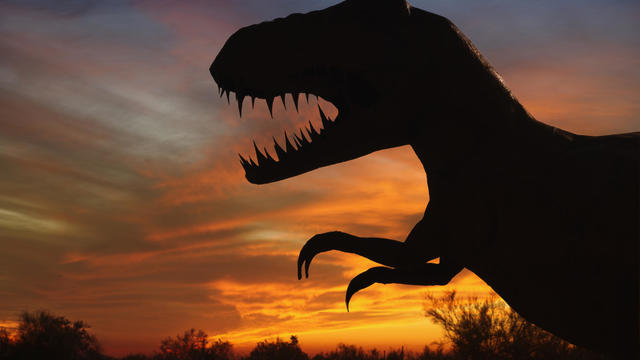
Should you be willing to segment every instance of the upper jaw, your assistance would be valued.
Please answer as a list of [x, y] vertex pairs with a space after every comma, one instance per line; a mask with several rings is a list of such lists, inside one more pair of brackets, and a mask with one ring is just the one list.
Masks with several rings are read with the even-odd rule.
[[245, 175], [248, 181], [255, 184], [262, 184], [274, 182], [302, 174], [320, 167], [335, 163], [335, 152], [339, 151], [341, 139], [343, 135], [340, 130], [340, 126], [343, 122], [340, 115], [333, 121], [323, 114], [322, 109], [318, 107], [322, 123], [322, 128], [316, 129], [310, 121], [305, 130], [300, 129], [299, 133], [290, 134], [284, 133], [284, 144], [280, 145], [274, 138], [273, 145], [277, 159], [271, 156], [265, 147], [263, 153], [254, 142], [256, 162], [250, 156], [248, 160], [240, 154], [240, 161], [245, 171]]
[[318, 67], [285, 71], [279, 71], [273, 68], [257, 69], [251, 69], [251, 74], [247, 76], [248, 72], [229, 66], [226, 58], [223, 64], [218, 64], [219, 56], [210, 68], [210, 72], [220, 91], [220, 95], [230, 97], [229, 93], [234, 91], [241, 117], [242, 115], [242, 100], [246, 97], [250, 97], [253, 104], [256, 98], [265, 100], [271, 114], [274, 101], [279, 96], [284, 104], [285, 94], [290, 93], [297, 109], [300, 95], [304, 94], [308, 100], [309, 95], [316, 95], [330, 102], [341, 110], [345, 109], [348, 105], [343, 99], [344, 97], [340, 91], [336, 91], [335, 80], [326, 76], [326, 70]]

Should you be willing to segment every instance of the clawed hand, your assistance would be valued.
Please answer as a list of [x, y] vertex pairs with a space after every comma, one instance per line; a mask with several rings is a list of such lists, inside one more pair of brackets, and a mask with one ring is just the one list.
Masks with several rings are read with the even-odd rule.
[[387, 266], [374, 267], [358, 275], [351, 280], [347, 289], [345, 300], [348, 312], [350, 300], [355, 293], [377, 283], [387, 284], [392, 283], [415, 285], [444, 285], [463, 268], [450, 264], [433, 264], [422, 261], [409, 251], [405, 243], [387, 239], [375, 238], [362, 238], [342, 232], [334, 231], [313, 236], [303, 247], [299, 254], [297, 265], [298, 279], [302, 279], [302, 266], [304, 265], [306, 278], [308, 278], [310, 264], [313, 258], [320, 253], [335, 250], [357, 254]]

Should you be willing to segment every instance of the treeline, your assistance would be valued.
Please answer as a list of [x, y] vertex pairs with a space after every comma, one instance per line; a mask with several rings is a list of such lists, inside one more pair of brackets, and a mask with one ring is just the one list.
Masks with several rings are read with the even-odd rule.
[[[359, 346], [340, 344], [334, 350], [310, 356], [303, 351], [296, 336], [291, 336], [288, 342], [280, 339], [259, 342], [249, 354], [237, 354], [229, 341], [211, 339], [203, 330], [190, 329], [181, 334], [161, 340], [159, 348], [153, 354], [131, 354], [120, 359], [125, 360], [462, 360], [525, 360], [529, 359], [601, 360], [606, 358], [576, 347], [538, 328], [525, 320], [498, 299], [459, 298], [454, 291], [439, 297], [428, 296], [424, 315], [444, 329], [445, 338], [420, 352], [411, 352], [404, 349], [366, 350]], [[19, 327], [14, 332], [0, 327], [0, 360], [30, 360], [34, 359], [69, 360], [116, 360], [104, 354], [96, 337], [89, 333], [87, 324], [82, 321], [72, 321], [45, 311], [21, 313]]]

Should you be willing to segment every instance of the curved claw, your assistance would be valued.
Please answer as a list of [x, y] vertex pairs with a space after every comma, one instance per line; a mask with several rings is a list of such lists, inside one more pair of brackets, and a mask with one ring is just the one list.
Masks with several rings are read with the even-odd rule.
[[311, 259], [313, 258], [313, 255], [309, 256], [309, 252], [308, 245], [311, 240], [309, 240], [303, 247], [300, 251], [297, 263], [297, 269], [298, 279], [299, 281], [302, 277], [302, 265], [305, 264], [305, 273], [307, 279], [308, 277], [308, 271]]
[[300, 251], [297, 265], [298, 277], [299, 281], [302, 277], [302, 266], [304, 263], [305, 273], [305, 277], [309, 278], [309, 269], [312, 259], [318, 254], [327, 251], [331, 249], [332, 240], [334, 240], [343, 233], [337, 232], [327, 232], [329, 233], [318, 234], [309, 239]]
[[345, 299], [347, 310], [349, 312], [349, 303], [352, 297], [355, 293], [368, 287], [378, 282], [387, 283], [385, 275], [389, 275], [394, 269], [386, 267], [373, 267], [358, 275], [351, 280], [348, 286], [346, 293]]
[[302, 266], [304, 263], [305, 271], [305, 277], [308, 278], [309, 274], [309, 268], [311, 261], [315, 255], [320, 251], [312, 251], [309, 245], [313, 237], [304, 245], [299, 254], [297, 265], [298, 280], [302, 279]]
[[[304, 248], [300, 251], [297, 263], [297, 272], [298, 280], [301, 280], [302, 276], [301, 270], [302, 266], [302, 265], [305, 261], [305, 257], [303, 256], [303, 252]], [[308, 269], [307, 271], [307, 278], [308, 276]]]

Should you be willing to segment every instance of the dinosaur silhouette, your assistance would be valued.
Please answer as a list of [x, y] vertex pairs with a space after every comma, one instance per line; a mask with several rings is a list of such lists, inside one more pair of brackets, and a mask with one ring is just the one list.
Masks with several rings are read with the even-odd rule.
[[[298, 259], [298, 279], [304, 265], [307, 278], [310, 262], [319, 253], [334, 250], [357, 254], [383, 265], [361, 273], [350, 282], [346, 296], [347, 307], [352, 294], [373, 284], [444, 285], [465, 267], [479, 276], [526, 319], [572, 343], [617, 356], [638, 355], [639, 343], [639, 221], [640, 133], [600, 136], [577, 135], [536, 121], [513, 96], [496, 73], [467, 38], [448, 19], [410, 6], [405, 0], [349, 0], [320, 11], [292, 15], [240, 29], [229, 38], [209, 69], [223, 96], [235, 92], [241, 114], [244, 97], [265, 99], [270, 110], [276, 97], [291, 93], [296, 104], [300, 94], [315, 94], [333, 103], [340, 112], [333, 121], [321, 113], [323, 129], [309, 128], [285, 140], [283, 147], [273, 140], [277, 160], [255, 147], [257, 161], [240, 156], [248, 181], [258, 184], [273, 182], [392, 147], [410, 144], [427, 172], [430, 200], [422, 220], [415, 226], [404, 242], [379, 238], [363, 238], [337, 231], [315, 235], [303, 246]], [[439, 264], [426, 262], [439, 257]]]

